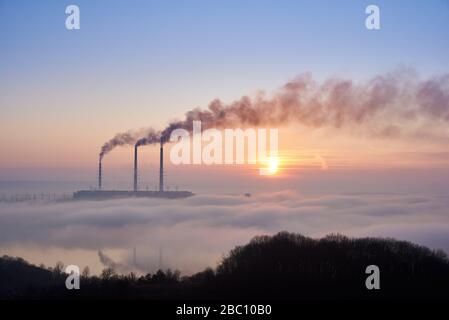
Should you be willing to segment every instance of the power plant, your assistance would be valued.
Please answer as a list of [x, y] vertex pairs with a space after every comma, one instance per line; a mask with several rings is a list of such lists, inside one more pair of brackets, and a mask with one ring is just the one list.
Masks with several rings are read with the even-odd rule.
[[98, 171], [98, 190], [81, 190], [74, 193], [73, 198], [77, 200], [101, 200], [136, 197], [159, 198], [173, 199], [189, 197], [195, 195], [189, 191], [165, 191], [164, 187], [163, 143], [161, 139], [160, 144], [160, 153], [159, 176], [159, 186], [158, 191], [138, 191], [138, 143], [134, 147], [134, 156], [133, 179], [133, 190], [104, 190], [102, 184], [103, 175], [102, 168], [102, 157], [100, 156]]

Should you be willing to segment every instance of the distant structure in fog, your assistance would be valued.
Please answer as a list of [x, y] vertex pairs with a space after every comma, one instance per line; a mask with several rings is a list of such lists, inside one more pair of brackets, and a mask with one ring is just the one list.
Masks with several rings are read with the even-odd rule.
[[165, 198], [169, 199], [184, 198], [193, 196], [193, 193], [189, 191], [165, 191], [164, 186], [163, 145], [163, 143], [161, 139], [160, 146], [159, 187], [159, 191], [138, 191], [138, 145], [136, 144], [134, 148], [134, 157], [133, 180], [133, 191], [119, 190], [103, 190], [102, 183], [102, 160], [101, 156], [99, 161], [98, 184], [98, 190], [81, 190], [74, 193], [73, 198], [77, 200], [102, 200], [124, 198], [140, 197], [149, 198]]

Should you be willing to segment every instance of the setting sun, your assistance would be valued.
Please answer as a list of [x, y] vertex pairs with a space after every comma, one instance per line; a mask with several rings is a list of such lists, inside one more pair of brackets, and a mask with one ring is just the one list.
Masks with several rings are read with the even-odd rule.
[[279, 158], [277, 157], [270, 157], [269, 162], [269, 173], [272, 174], [276, 174], [278, 170], [279, 164]]
[[259, 169], [260, 176], [261, 175], [274, 175], [278, 173], [279, 165], [279, 157], [277, 156], [272, 156], [263, 162], [265, 165]]

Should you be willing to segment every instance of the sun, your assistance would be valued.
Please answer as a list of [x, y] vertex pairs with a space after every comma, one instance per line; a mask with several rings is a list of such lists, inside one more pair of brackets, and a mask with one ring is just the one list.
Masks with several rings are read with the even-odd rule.
[[279, 164], [279, 158], [277, 157], [270, 157], [269, 160], [269, 165], [268, 170], [270, 174], [276, 174], [278, 172]]
[[260, 163], [263, 164], [259, 169], [259, 174], [262, 176], [274, 176], [278, 174], [280, 163], [280, 158], [277, 156], [272, 156], [265, 158], [265, 160]]

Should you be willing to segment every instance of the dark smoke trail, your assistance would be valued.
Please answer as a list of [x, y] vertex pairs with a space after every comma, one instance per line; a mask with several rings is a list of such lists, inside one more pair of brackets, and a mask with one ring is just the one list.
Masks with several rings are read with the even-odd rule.
[[124, 133], [119, 133], [117, 134], [103, 145], [100, 152], [100, 160], [108, 153], [118, 146], [133, 145], [143, 136], [150, 134], [154, 130], [150, 129], [141, 129], [137, 131], [128, 131]]
[[104, 156], [106, 154], [116, 147], [119, 146], [131, 144], [134, 144], [137, 139], [135, 135], [130, 132], [125, 132], [127, 133], [120, 133], [115, 136], [103, 145], [100, 152], [100, 158], [101, 160]]
[[149, 130], [148, 128], [146, 135], [143, 137], [137, 140], [135, 144], [136, 147], [144, 145], [158, 143], [160, 140], [160, 133], [156, 132], [154, 129], [150, 128]]
[[[192, 121], [197, 120], [202, 121], [202, 128], [225, 128], [273, 126], [282, 126], [295, 123], [314, 128], [326, 126], [339, 128], [374, 122], [381, 125], [373, 134], [383, 137], [395, 136], [401, 134], [401, 124], [411, 121], [427, 121], [432, 124], [449, 122], [449, 75], [444, 75], [427, 80], [420, 80], [414, 71], [409, 69], [402, 69], [398, 71], [378, 76], [362, 83], [356, 83], [351, 80], [332, 78], [320, 83], [314, 80], [310, 74], [303, 74], [286, 84], [271, 97], [260, 94], [252, 99], [246, 96], [229, 104], [224, 103], [217, 99], [211, 102], [206, 110], [196, 108], [186, 113], [184, 120], [171, 123], [159, 133], [150, 128], [149, 134], [138, 141], [139, 145], [167, 142], [173, 129], [182, 128], [192, 132]], [[113, 145], [111, 141], [125, 142], [129, 140], [125, 133], [125, 138], [113, 139], [105, 146], [107, 151]]]
[[398, 135], [400, 128], [394, 123], [421, 118], [432, 121], [442, 121], [449, 122], [449, 75], [445, 75], [428, 80], [420, 81], [412, 70], [402, 70], [375, 77], [365, 83], [357, 84], [350, 80], [333, 78], [320, 83], [314, 81], [310, 74], [304, 74], [287, 83], [270, 99], [261, 94], [252, 99], [246, 96], [229, 104], [224, 104], [218, 99], [211, 102], [206, 110], [194, 109], [186, 113], [185, 120], [171, 123], [162, 131], [161, 137], [164, 142], [168, 141], [171, 133], [174, 129], [181, 128], [192, 131], [192, 121], [197, 120], [202, 121], [202, 128], [221, 128], [273, 126], [280, 126], [295, 123], [310, 127], [331, 126], [337, 128], [359, 124], [374, 120], [383, 120], [383, 129], [376, 134], [386, 136]]
[[100, 250], [99, 249], [98, 254], [99, 258], [101, 263], [106, 267], [113, 268], [111, 269], [116, 269], [121, 266], [106, 255]]
[[116, 262], [100, 250], [98, 252], [98, 256], [100, 261], [104, 267], [113, 269], [115, 271], [121, 273], [127, 273], [132, 269], [129, 265], [117, 262]]

